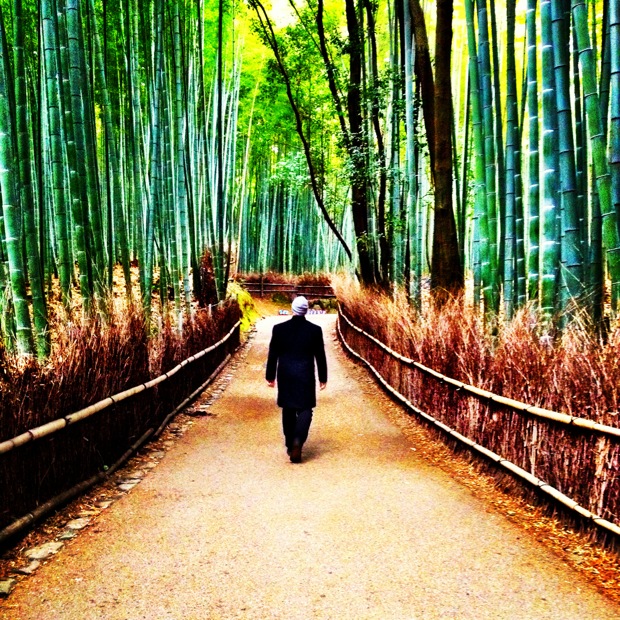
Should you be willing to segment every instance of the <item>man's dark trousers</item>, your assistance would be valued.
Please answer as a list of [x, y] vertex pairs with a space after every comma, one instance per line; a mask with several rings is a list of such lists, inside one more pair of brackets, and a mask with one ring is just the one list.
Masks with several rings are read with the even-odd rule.
[[282, 410], [282, 421], [286, 447], [288, 451], [296, 444], [302, 446], [307, 439], [312, 419], [312, 409], [300, 409], [285, 407]]

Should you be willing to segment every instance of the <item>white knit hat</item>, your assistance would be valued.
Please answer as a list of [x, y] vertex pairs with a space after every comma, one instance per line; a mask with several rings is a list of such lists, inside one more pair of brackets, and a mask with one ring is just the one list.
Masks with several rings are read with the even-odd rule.
[[304, 316], [308, 311], [308, 303], [307, 299], [303, 296], [298, 296], [293, 300], [292, 305], [292, 310], [294, 314], [300, 316]]

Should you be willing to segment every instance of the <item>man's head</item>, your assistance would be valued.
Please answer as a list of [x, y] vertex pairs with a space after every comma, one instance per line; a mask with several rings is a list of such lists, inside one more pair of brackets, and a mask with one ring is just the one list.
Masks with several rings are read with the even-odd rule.
[[307, 299], [303, 296], [297, 296], [292, 303], [292, 310], [295, 315], [300, 316], [304, 316], [308, 311], [308, 303]]

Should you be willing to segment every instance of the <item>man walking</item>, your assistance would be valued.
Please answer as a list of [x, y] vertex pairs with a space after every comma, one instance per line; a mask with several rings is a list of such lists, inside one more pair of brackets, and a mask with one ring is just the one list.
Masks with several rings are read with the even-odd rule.
[[286, 447], [292, 463], [300, 463], [302, 447], [307, 438], [312, 418], [312, 409], [316, 406], [315, 359], [321, 391], [327, 386], [327, 369], [322, 330], [319, 326], [307, 321], [305, 317], [308, 310], [308, 303], [305, 297], [297, 296], [292, 303], [293, 317], [289, 320], [274, 326], [269, 349], [266, 373], [266, 380], [269, 387], [274, 387], [277, 373], [278, 389], [277, 405], [282, 408], [282, 421]]

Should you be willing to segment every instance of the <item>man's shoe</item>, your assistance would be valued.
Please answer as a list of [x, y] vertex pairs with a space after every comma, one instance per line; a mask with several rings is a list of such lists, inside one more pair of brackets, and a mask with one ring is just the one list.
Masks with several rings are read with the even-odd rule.
[[295, 443], [289, 450], [290, 461], [293, 463], [301, 463], [301, 454], [302, 448], [301, 444]]

